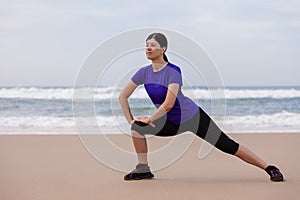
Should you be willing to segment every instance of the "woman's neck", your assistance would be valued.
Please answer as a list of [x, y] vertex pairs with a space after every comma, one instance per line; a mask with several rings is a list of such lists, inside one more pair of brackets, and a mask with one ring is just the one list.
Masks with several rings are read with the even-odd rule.
[[154, 72], [160, 71], [161, 69], [165, 67], [165, 66], [169, 63], [163, 60], [155, 61], [153, 59], [152, 63], [152, 67]]

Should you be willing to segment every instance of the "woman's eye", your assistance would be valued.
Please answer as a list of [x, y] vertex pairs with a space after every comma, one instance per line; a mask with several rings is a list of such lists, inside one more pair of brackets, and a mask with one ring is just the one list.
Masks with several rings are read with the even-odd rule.
[[154, 44], [146, 44], [146, 47], [156, 47], [156, 45]]

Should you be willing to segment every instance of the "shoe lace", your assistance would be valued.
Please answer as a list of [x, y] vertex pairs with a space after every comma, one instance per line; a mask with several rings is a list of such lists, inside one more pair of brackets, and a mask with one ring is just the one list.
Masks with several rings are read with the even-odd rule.
[[137, 165], [136, 168], [130, 173], [143, 173], [151, 171], [150, 170], [148, 166], [142, 166], [144, 167]]

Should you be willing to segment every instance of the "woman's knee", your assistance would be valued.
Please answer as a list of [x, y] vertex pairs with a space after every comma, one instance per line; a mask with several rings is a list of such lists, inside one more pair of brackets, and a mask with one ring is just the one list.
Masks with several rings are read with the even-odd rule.
[[149, 125], [142, 122], [134, 122], [131, 126], [131, 131], [135, 131], [136, 132], [132, 133], [136, 135], [137, 134], [141, 136], [144, 136], [145, 134], [149, 134], [153, 131], [153, 127], [152, 127]]
[[131, 130], [131, 133], [132, 137], [141, 138], [143, 138], [146, 137], [135, 130]]
[[211, 141], [207, 141], [213, 145], [218, 149], [225, 153], [232, 154], [230, 155], [235, 155], [239, 148], [239, 143], [238, 143], [226, 135], [225, 133], [221, 132], [221, 133], [216, 143], [212, 143]]

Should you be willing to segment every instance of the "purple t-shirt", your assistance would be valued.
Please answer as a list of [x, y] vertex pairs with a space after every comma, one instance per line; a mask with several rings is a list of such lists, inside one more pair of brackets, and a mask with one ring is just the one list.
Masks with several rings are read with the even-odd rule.
[[131, 79], [135, 84], [140, 85], [144, 84], [144, 86], [150, 98], [154, 105], [158, 108], [165, 100], [169, 84], [173, 83], [177, 83], [180, 85], [179, 89], [174, 106], [172, 108], [166, 115], [167, 119], [176, 124], [179, 124], [188, 120], [192, 118], [197, 111], [199, 110], [199, 106], [190, 99], [188, 97], [184, 96], [181, 90], [182, 82], [182, 77], [180, 68], [172, 63], [168, 63], [164, 68], [157, 72], [153, 72], [152, 65], [147, 66], [140, 69], [133, 75]]

